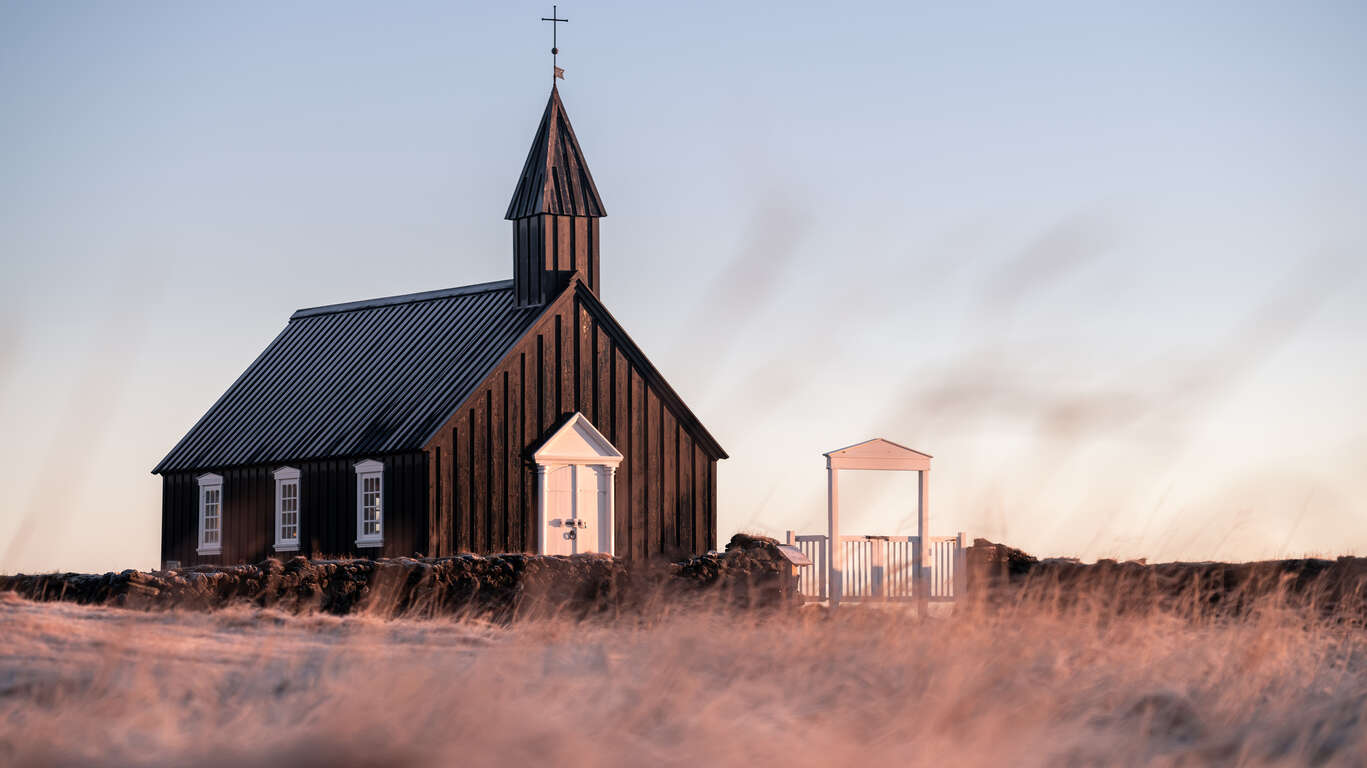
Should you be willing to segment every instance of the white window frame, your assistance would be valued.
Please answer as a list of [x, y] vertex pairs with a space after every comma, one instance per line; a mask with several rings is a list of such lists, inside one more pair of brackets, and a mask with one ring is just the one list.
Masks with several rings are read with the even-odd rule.
[[[197, 554], [204, 556], [219, 555], [222, 551], [224, 531], [223, 488], [223, 476], [212, 473], [207, 473], [197, 478], [198, 490], [198, 539]], [[217, 528], [216, 526], [217, 542], [206, 542], [206, 516], [209, 493], [214, 491], [216, 500], [215, 505]]]
[[[358, 548], [374, 548], [383, 546], [384, 516], [384, 466], [382, 462], [374, 460], [364, 460], [355, 464], [356, 480], [356, 528], [357, 536], [355, 544]], [[378, 533], [365, 534], [365, 480], [373, 478], [378, 480], [378, 503], [377, 507], [378, 517]]]
[[[282, 467], [273, 473], [275, 480], [275, 535], [274, 552], [297, 552], [300, 548], [301, 512], [302, 499], [300, 489], [300, 470], [292, 467]], [[284, 521], [284, 491], [287, 485], [294, 485], [294, 538], [283, 537]]]

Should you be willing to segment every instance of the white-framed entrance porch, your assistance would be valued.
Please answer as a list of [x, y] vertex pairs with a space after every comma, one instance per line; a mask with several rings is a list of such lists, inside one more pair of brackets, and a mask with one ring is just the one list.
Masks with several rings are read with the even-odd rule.
[[537, 468], [539, 540], [538, 553], [544, 555], [566, 555], [592, 553], [615, 554], [614, 520], [616, 471], [624, 456], [580, 413], [576, 412], [547, 438], [532, 455]]

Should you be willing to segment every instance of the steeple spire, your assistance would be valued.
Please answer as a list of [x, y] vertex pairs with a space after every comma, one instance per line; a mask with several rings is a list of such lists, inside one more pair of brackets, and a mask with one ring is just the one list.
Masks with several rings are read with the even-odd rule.
[[554, 85], [505, 218], [511, 220], [542, 213], [577, 216], [605, 217], [606, 213], [557, 89]]
[[606, 213], [557, 89], [553, 86], [547, 105], [508, 208], [505, 218], [514, 222], [515, 248], [515, 282], [519, 304], [540, 304], [557, 290], [564, 278], [578, 270], [593, 291], [599, 289], [598, 222]]

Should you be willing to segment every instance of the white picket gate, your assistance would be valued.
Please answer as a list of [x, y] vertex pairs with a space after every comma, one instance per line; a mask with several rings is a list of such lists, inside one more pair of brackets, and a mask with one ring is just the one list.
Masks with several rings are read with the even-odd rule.
[[799, 570], [799, 589], [806, 601], [829, 601], [833, 585], [838, 577], [843, 585], [840, 602], [916, 601], [920, 596], [918, 584], [925, 584], [927, 602], [950, 602], [964, 594], [967, 572], [966, 560], [968, 540], [966, 534], [948, 537], [930, 537], [927, 553], [930, 561], [923, 570], [919, 561], [919, 538], [915, 536], [840, 536], [844, 557], [843, 575], [833, 571], [827, 535], [797, 535], [790, 531], [787, 542], [797, 547], [811, 560], [813, 565]]

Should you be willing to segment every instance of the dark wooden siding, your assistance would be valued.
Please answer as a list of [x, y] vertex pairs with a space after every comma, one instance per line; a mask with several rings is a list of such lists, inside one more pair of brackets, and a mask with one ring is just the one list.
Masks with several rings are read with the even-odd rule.
[[[356, 477], [353, 464], [360, 459], [331, 459], [218, 469], [216, 473], [223, 476], [222, 521], [223, 552], [219, 555], [200, 558], [196, 551], [198, 540], [198, 476], [203, 472], [179, 472], [163, 475], [163, 511], [162, 560], [179, 560], [182, 564], [255, 562], [273, 556], [275, 511], [273, 471], [284, 465], [300, 468], [300, 554], [315, 556], [379, 555], [374, 549], [356, 550]], [[426, 554], [429, 526], [429, 467], [426, 453], [407, 453], [378, 457], [384, 464], [384, 556]]]
[[515, 300], [521, 305], [539, 304], [553, 299], [568, 277], [577, 271], [595, 293], [599, 291], [599, 219], [590, 217], [543, 214], [513, 220]]
[[564, 293], [426, 446], [441, 493], [433, 495], [431, 552], [441, 555], [463, 552], [537, 551], [537, 477], [530, 453], [557, 423], [578, 410], [626, 457], [616, 473], [615, 555], [634, 559], [699, 553], [716, 547], [715, 474], [718, 452], [703, 448], [715, 445], [677, 400], [677, 396], [654, 383], [658, 376], [612, 319], [581, 289]]

